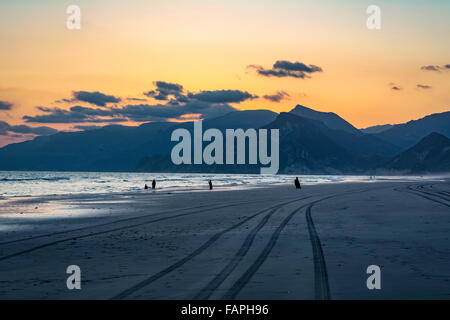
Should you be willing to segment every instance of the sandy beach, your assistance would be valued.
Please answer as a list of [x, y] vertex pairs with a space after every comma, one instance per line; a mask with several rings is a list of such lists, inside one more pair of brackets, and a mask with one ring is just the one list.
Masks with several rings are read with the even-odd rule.
[[[2, 199], [0, 210], [0, 299], [450, 299], [450, 185], [448, 180], [425, 180], [421, 182], [405, 182], [397, 181], [308, 185], [299, 190], [290, 185], [188, 192], [147, 191], [104, 195], [67, 195]], [[368, 265], [378, 265], [381, 269], [381, 290], [368, 290], [366, 285]], [[81, 290], [68, 290], [66, 268], [70, 265], [78, 265], [81, 270]]]

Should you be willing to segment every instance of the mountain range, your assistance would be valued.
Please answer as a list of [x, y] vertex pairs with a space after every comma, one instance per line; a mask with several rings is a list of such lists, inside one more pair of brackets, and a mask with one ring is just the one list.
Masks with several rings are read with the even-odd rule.
[[[216, 128], [223, 132], [227, 129], [267, 128], [280, 130], [280, 173], [348, 174], [374, 172], [379, 169], [405, 173], [428, 172], [446, 172], [450, 170], [447, 165], [450, 157], [445, 140], [450, 137], [450, 112], [437, 113], [402, 124], [381, 126], [359, 130], [335, 113], [321, 112], [299, 105], [287, 113], [277, 113], [266, 110], [253, 110], [232, 112], [223, 116], [203, 121], [203, 129]], [[175, 143], [170, 141], [171, 132], [177, 128], [193, 129], [193, 123], [151, 122], [135, 127], [112, 125], [93, 130], [74, 132], [61, 132], [48, 136], [39, 136], [33, 140], [9, 145], [0, 149], [0, 170], [96, 171], [200, 172], [259, 172], [257, 165], [211, 165], [188, 165], [174, 166], [170, 159], [170, 152]], [[421, 162], [417, 161], [426, 153]]]
[[412, 147], [400, 153], [383, 166], [386, 168], [407, 173], [431, 173], [450, 172], [450, 139], [445, 136], [435, 132], [433, 132], [425, 137], [418, 143]]
[[[375, 136], [379, 138], [392, 143], [403, 149], [409, 148], [416, 144], [424, 137], [432, 132], [436, 132], [448, 137], [450, 137], [450, 111], [428, 115], [423, 118], [417, 120], [413, 120], [406, 123], [394, 125], [383, 125], [384, 130], [379, 131], [374, 133]], [[374, 127], [363, 130], [366, 132]]]

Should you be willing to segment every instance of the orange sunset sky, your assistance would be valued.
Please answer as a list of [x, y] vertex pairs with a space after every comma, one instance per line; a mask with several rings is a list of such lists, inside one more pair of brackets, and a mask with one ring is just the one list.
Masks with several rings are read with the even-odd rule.
[[[105, 125], [111, 117], [99, 118], [95, 121], [55, 122], [35, 121], [35, 116], [78, 106], [121, 113], [120, 109], [130, 105], [144, 105], [148, 107], [171, 108], [169, 99], [159, 100], [143, 93], [157, 89], [156, 81], [182, 85], [183, 96], [220, 90], [232, 90], [250, 94], [250, 98], [225, 103], [234, 109], [269, 109], [277, 112], [290, 111], [297, 103], [321, 111], [333, 111], [359, 128], [380, 124], [404, 122], [430, 114], [450, 110], [450, 1], [282, 1], [143, 1], [19, 1], [0, 1], [0, 145], [30, 139], [36, 135], [12, 130], [12, 126], [49, 127], [59, 130], [73, 130], [83, 125]], [[308, 67], [317, 66], [322, 72], [305, 72], [305, 77], [283, 76], [263, 76], [257, 69], [281, 71], [272, 67], [276, 61], [299, 62]], [[100, 106], [87, 101], [74, 99], [74, 91], [98, 92], [121, 100]], [[66, 7], [75, 3], [81, 8], [81, 30], [69, 30], [66, 26]], [[368, 30], [366, 7], [376, 3], [381, 9], [381, 30]], [[120, 124], [136, 125], [149, 119], [134, 117], [121, 120]], [[189, 118], [189, 113], [161, 121], [178, 121]], [[284, 92], [278, 101], [269, 98], [278, 92]]]

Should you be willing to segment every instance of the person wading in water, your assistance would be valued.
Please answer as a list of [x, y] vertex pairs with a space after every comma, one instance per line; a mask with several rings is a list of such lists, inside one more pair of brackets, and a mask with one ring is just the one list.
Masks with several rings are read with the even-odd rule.
[[212, 182], [210, 179], [208, 183], [209, 183], [209, 189], [212, 190], [213, 188]]
[[153, 179], [152, 184], [152, 189], [154, 190], [156, 187], [156, 183], [155, 179]]

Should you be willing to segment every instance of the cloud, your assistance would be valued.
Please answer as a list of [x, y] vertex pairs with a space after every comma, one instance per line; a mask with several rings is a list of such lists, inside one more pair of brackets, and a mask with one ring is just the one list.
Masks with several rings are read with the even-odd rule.
[[108, 103], [118, 103], [122, 100], [119, 98], [111, 95], [107, 95], [97, 91], [93, 92], [83, 91], [77, 91], [73, 92], [74, 101], [81, 101], [90, 103], [99, 106], [104, 107]]
[[107, 109], [94, 108], [90, 108], [81, 106], [74, 106], [70, 108], [70, 111], [74, 113], [83, 114], [87, 116], [98, 116], [109, 117], [114, 116], [114, 114], [111, 110]]
[[0, 99], [0, 110], [11, 110], [13, 106], [13, 104], [6, 101], [1, 101]]
[[9, 126], [9, 124], [3, 121], [0, 121], [0, 135], [8, 135], [8, 131], [7, 133]]
[[417, 83], [417, 88], [424, 89], [431, 89], [432, 87], [428, 85], [418, 84]]
[[387, 85], [390, 86], [391, 90], [398, 91], [400, 91], [404, 89], [399, 85], [393, 82], [391, 82]]
[[258, 98], [258, 96], [253, 95], [245, 91], [235, 90], [216, 90], [214, 91], [202, 91], [199, 93], [189, 93], [188, 96], [189, 98], [194, 99], [201, 101], [215, 103], [239, 103], [249, 99], [253, 99]]
[[162, 81], [157, 81], [153, 84], [157, 87], [155, 88], [157, 89], [146, 92], [143, 94], [154, 99], [164, 101], [169, 99], [169, 97], [180, 98], [184, 97], [183, 92], [183, 86], [175, 83], [170, 83]]
[[53, 108], [37, 107], [37, 109], [47, 114], [32, 116], [24, 116], [23, 119], [25, 122], [34, 123], [95, 123], [118, 122], [127, 121], [127, 119], [116, 118], [112, 118], [115, 114], [110, 110], [97, 109], [78, 106], [75, 106], [69, 109], [71, 110], [66, 110], [58, 108]]
[[188, 115], [195, 114], [200, 114], [204, 119], [216, 117], [235, 111], [236, 109], [227, 104], [213, 104], [201, 101], [191, 101], [185, 104], [167, 105], [160, 105], [162, 104], [154, 105], [145, 104], [137, 105], [128, 105], [122, 108], [114, 108], [113, 110], [115, 114], [120, 115], [134, 121], [140, 122], [145, 121], [166, 121], [170, 119], [180, 119], [184, 118]]
[[[245, 91], [237, 90], [219, 90], [194, 92], [186, 92], [180, 84], [156, 81], [154, 90], [144, 93], [147, 96], [162, 102], [106, 106], [99, 108], [80, 106], [73, 106], [68, 109], [58, 108], [36, 107], [43, 114], [33, 115], [24, 115], [23, 120], [30, 123], [71, 123], [75, 124], [82, 123], [104, 123], [134, 121], [137, 122], [156, 121], [183, 120], [195, 118], [200, 118], [204, 119], [221, 116], [225, 114], [237, 110], [230, 104], [258, 98], [257, 96]], [[132, 101], [141, 101], [141, 99], [136, 99], [134, 97]]]
[[291, 71], [297, 71], [310, 73], [317, 72], [322, 72], [323, 70], [319, 67], [314, 65], [310, 65], [308, 66], [303, 63], [299, 62], [294, 62], [294, 63], [287, 61], [277, 61], [273, 66], [274, 69], [281, 69]]
[[44, 135], [50, 135], [55, 133], [59, 131], [53, 128], [44, 126], [36, 127], [32, 127], [25, 125], [11, 125], [6, 122], [2, 121], [0, 121], [0, 135], [17, 136], [14, 134], [21, 134]]
[[447, 65], [438, 66], [440, 65], [430, 65], [422, 66], [420, 70], [431, 71], [439, 72], [443, 70], [447, 70], [450, 69], [450, 64], [445, 64]]
[[421, 70], [432, 71], [440, 71], [440, 66], [434, 65], [426, 65], [428, 66], [423, 66], [422, 65]]
[[57, 103], [71, 103], [77, 101], [74, 99], [69, 99], [63, 98], [65, 99], [61, 99], [54, 101]]
[[126, 98], [126, 100], [131, 101], [145, 102], [149, 100], [148, 99], [142, 98], [141, 98], [130, 97]]
[[82, 114], [74, 113], [70, 111], [57, 108], [50, 109], [48, 108], [41, 108], [41, 112], [42, 111], [49, 113], [44, 115], [28, 116], [26, 115], [21, 118], [26, 122], [35, 123], [74, 123], [85, 122], [88, 118]]
[[257, 73], [262, 76], [271, 77], [271, 76], [278, 77], [289, 77], [305, 79], [307, 78], [311, 78], [310, 74], [317, 72], [323, 72], [322, 68], [318, 66], [310, 64], [311, 65], [307, 65], [301, 62], [291, 62], [284, 60], [280, 60], [275, 62], [271, 69], [267, 69], [259, 65], [249, 65], [248, 68], [255, 69]]
[[287, 92], [281, 91], [279, 91], [272, 95], [264, 95], [263, 98], [270, 101], [278, 103], [283, 100], [289, 97], [289, 95]]
[[170, 119], [182, 119], [188, 115], [195, 114], [200, 114], [202, 118], [208, 118], [217, 117], [237, 110], [230, 105], [223, 103], [212, 103], [196, 100], [192, 100], [187, 103], [171, 104], [170, 103], [153, 105], [149, 104], [129, 105], [121, 107], [115, 107], [107, 109], [91, 108], [76, 106], [72, 107], [68, 110], [57, 108], [52, 108], [38, 107], [39, 110], [46, 114], [31, 116], [24, 116], [23, 121], [31, 123], [104, 123], [134, 121], [138, 122], [153, 121], [167, 121]]

